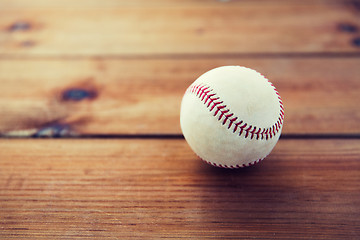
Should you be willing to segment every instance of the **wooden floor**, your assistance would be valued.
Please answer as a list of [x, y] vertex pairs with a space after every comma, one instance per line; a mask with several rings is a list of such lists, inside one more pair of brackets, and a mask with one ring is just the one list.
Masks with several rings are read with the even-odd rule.
[[[248, 1], [184, 0], [85, 1], [0, 0], [0, 239], [299, 239], [360, 239], [360, 1], [338, 0], [258, 0]], [[285, 107], [285, 121], [282, 136], [272, 153], [262, 163], [244, 169], [230, 170], [213, 167], [201, 161], [191, 150], [182, 136], [179, 120], [181, 98], [187, 88], [200, 74], [222, 65], [240, 65], [250, 67], [262, 73], [274, 83], [283, 99]]]

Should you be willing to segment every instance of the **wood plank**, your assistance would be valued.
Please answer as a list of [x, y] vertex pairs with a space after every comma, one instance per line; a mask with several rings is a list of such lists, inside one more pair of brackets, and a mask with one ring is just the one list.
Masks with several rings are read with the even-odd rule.
[[131, 1], [123, 0], [91, 1], [87, 0], [79, 0], [75, 1], [69, 0], [56, 1], [38, 0], [29, 1], [27, 0], [2, 0], [0, 3], [1, 8], [5, 9], [14, 8], [19, 8], [23, 9], [28, 8], [62, 8], [79, 7], [88, 8], [121, 7], [131, 6], [142, 7], [157, 6], [155, 7], [172, 6], [188, 6], [211, 5], [215, 6], [230, 5], [238, 5], [277, 4], [307, 5], [322, 4], [356, 4], [356, 1], [346, 0], [304, 0], [300, 1], [294, 0], [243, 0], [239, 1], [223, 0], [184, 0], [180, 1], [176, 0], [154, 0], [150, 1], [144, 0], [135, 0]]
[[191, 151], [184, 140], [115, 140], [52, 140], [0, 139], [0, 239], [14, 238], [19, 239], [84, 239], [89, 238], [110, 239], [134, 237], [151, 239], [168, 238], [203, 239], [265, 238], [290, 239], [356, 239], [360, 234], [360, 179], [360, 140], [281, 140], [268, 158], [256, 166], [238, 170], [226, 170], [213, 167], [202, 162]]
[[85, 56], [144, 55], [192, 54], [274, 53], [283, 53], [294, 52], [298, 53], [351, 52], [360, 53], [360, 48], [354, 42], [357, 36], [340, 27], [341, 23], [357, 27], [359, 20], [357, 5], [342, 1], [329, 4], [318, 2], [303, 4], [296, 4], [286, 1], [269, 4], [226, 4], [219, 2], [215, 4], [194, 4], [191, 0], [190, 3], [157, 5], [129, 5], [114, 7], [90, 7], [84, 8], [78, 5], [70, 8], [45, 7], [21, 8], [0, 8], [0, 56]]
[[215, 67], [225, 65], [243, 65], [257, 70], [269, 78], [275, 85], [283, 98], [285, 106], [285, 117], [284, 134], [360, 134], [360, 110], [358, 106], [360, 99], [360, 58], [354, 58], [244, 58], [226, 58], [138, 59], [68, 59], [64, 60], [46, 59], [20, 59], [0, 60], [0, 81], [2, 92], [0, 96], [0, 130], [1, 134], [30, 135], [35, 133], [60, 135], [75, 134], [80, 135], [145, 134], [181, 134], [179, 122], [179, 111], [182, 96], [188, 86], [201, 74]]

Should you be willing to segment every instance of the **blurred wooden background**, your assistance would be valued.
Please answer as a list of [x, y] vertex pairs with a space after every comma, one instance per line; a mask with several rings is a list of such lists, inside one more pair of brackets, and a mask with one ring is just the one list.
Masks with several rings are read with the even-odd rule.
[[[179, 238], [192, 239], [279, 239], [360, 239], [360, 1], [340, 0], [243, 0], [184, 0], [90, 1], [0, 0], [0, 204], [0, 239], [126, 239], [132, 237], [139, 239]], [[200, 161], [190, 149], [181, 135], [179, 120], [181, 98], [187, 87], [204, 72], [221, 65], [240, 65], [252, 68], [264, 74], [274, 83], [283, 99], [285, 107], [285, 123], [282, 137], [270, 156], [257, 166], [236, 170], [217, 169]]]

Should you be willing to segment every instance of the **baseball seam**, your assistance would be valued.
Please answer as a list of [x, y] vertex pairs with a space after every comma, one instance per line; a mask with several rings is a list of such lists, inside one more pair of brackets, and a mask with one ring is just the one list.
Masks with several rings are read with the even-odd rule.
[[201, 158], [200, 159], [208, 164], [209, 164], [216, 167], [223, 168], [234, 169], [247, 167], [252, 166], [262, 161], [265, 157], [260, 159], [259, 159], [249, 163], [243, 164], [232, 165], [220, 164], [208, 161]]
[[[243, 135], [245, 139], [246, 138], [250, 137], [250, 139], [263, 140], [267, 140], [273, 138], [280, 130], [283, 123], [284, 117], [284, 109], [282, 100], [278, 92], [274, 86], [270, 81], [266, 79], [273, 89], [276, 94], [278, 98], [280, 109], [279, 117], [275, 124], [268, 128], [262, 128], [255, 126], [250, 125], [237, 117], [230, 110], [224, 103], [216, 93], [208, 86], [204, 84], [194, 84], [190, 86], [187, 90], [188, 94], [189, 93], [195, 94], [206, 106], [210, 112], [214, 110], [214, 117], [218, 115], [218, 121], [222, 121], [222, 125], [224, 125], [228, 122], [227, 128], [230, 129], [233, 125], [233, 134], [238, 130], [239, 132], [239, 136]], [[262, 161], [266, 156], [256, 160], [245, 164], [229, 165], [224, 164], [220, 164], [208, 161], [200, 158], [205, 162], [216, 167], [234, 169], [252, 166]]]
[[263, 128], [251, 125], [247, 123], [240, 119], [231, 112], [217, 94], [208, 86], [204, 84], [195, 84], [190, 86], [187, 90], [187, 92], [195, 94], [206, 106], [210, 112], [214, 111], [214, 117], [218, 116], [218, 121], [222, 121], [222, 125], [224, 125], [228, 122], [227, 128], [230, 129], [233, 125], [233, 134], [238, 130], [239, 132], [238, 136], [244, 136], [244, 138], [250, 137], [250, 139], [263, 140], [263, 139], [267, 140], [273, 138], [280, 130], [283, 123], [284, 117], [284, 110], [282, 100], [279, 94], [273, 84], [269, 82], [273, 88], [277, 96], [279, 101], [280, 109], [279, 117], [275, 124], [268, 128]]

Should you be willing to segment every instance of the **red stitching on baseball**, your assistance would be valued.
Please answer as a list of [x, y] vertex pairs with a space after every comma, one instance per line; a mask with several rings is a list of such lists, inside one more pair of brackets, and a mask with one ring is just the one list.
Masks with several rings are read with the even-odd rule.
[[213, 93], [211, 88], [203, 84], [192, 85], [188, 88], [187, 92], [195, 94], [206, 106], [210, 112], [215, 109], [213, 116], [216, 117], [219, 113], [218, 121], [222, 121], [222, 125], [225, 125], [228, 121], [228, 130], [234, 125], [233, 132], [234, 134], [239, 128], [239, 136], [245, 133], [244, 137], [252, 139], [255, 137], [256, 140], [267, 140], [272, 138], [279, 132], [284, 120], [284, 109], [281, 97], [272, 83], [268, 81], [273, 88], [275, 92], [278, 97], [280, 106], [280, 111], [278, 120], [271, 127], [267, 128], [262, 128], [250, 125], [249, 125], [236, 117], [233, 117], [234, 115], [226, 105], [225, 106], [216, 93]]
[[206, 162], [206, 163], [216, 167], [223, 168], [233, 169], [242, 168], [246, 167], [253, 166], [258, 163], [265, 159], [265, 157], [260, 159], [255, 160], [255, 161], [244, 164], [230, 165], [225, 165], [212, 162], [205, 160], [200, 157], [199, 157], [202, 161]]

